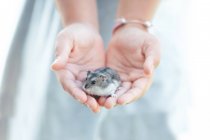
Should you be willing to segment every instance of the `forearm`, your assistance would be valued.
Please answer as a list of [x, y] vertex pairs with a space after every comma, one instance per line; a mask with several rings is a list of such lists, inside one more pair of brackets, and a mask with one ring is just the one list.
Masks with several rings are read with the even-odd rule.
[[127, 19], [133, 19], [146, 20], [144, 21], [151, 20], [153, 18], [155, 11], [158, 5], [160, 0], [120, 0], [118, 8], [117, 15], [118, 18], [123, 17]]
[[64, 26], [66, 26], [70, 24], [78, 22], [82, 23], [89, 24], [95, 28], [98, 29], [97, 13], [97, 9], [96, 0], [56, 0], [56, 3], [59, 11], [61, 15], [62, 21]]

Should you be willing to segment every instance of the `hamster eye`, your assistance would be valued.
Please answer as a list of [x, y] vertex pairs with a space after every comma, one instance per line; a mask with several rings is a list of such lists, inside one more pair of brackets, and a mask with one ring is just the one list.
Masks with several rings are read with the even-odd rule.
[[93, 86], [96, 82], [97, 81], [92, 81], [91, 83]]

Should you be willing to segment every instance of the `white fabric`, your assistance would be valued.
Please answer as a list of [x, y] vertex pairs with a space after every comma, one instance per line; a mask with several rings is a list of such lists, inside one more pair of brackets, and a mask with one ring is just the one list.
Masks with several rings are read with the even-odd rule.
[[[12, 74], [7, 71], [4, 82], [4, 87], [2, 91], [1, 103], [3, 107], [0, 111], [0, 116], [8, 120], [7, 140], [14, 140], [18, 139], [23, 140], [108, 140], [114, 140], [118, 139], [123, 140], [174, 140], [177, 134], [181, 132], [184, 128], [183, 121], [183, 116], [186, 108], [187, 89], [184, 77], [183, 62], [183, 58], [181, 52], [181, 37], [179, 34], [179, 25], [181, 21], [181, 16], [183, 9], [181, 0], [175, 1], [165, 1], [161, 5], [154, 21], [155, 27], [154, 32], [159, 38], [162, 44], [162, 60], [160, 65], [155, 74], [154, 82], [148, 93], [140, 100], [126, 106], [120, 106], [108, 111], [103, 109], [101, 114], [94, 114], [88, 110], [85, 106], [80, 104], [67, 94], [63, 90], [57, 81], [54, 74], [50, 71], [50, 64], [52, 60], [54, 47], [53, 46], [56, 34], [60, 28], [59, 17], [55, 9], [53, 1], [49, 0], [44, 1], [40, 0], [30, 0], [32, 9], [27, 9], [33, 13], [28, 17], [29, 25], [26, 29], [26, 37], [23, 39], [24, 43], [18, 48], [13, 45], [9, 57], [13, 58], [16, 51], [18, 60], [18, 72], [15, 73], [16, 69], [13, 65], [17, 62], [8, 60], [8, 67], [12, 73], [14, 72], [16, 77], [15, 81], [8, 75]], [[106, 44], [106, 46], [111, 35], [111, 31], [114, 19], [117, 1], [106, 0], [108, 1], [98, 0], [99, 10], [99, 17], [101, 25], [101, 32]], [[11, 103], [10, 109], [4, 109]], [[13, 86], [18, 89], [14, 91]]]

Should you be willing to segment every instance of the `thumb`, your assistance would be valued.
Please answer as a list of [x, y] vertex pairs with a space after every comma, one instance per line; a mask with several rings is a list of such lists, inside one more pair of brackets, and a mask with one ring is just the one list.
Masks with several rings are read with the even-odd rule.
[[150, 45], [146, 46], [145, 47], [144, 51], [145, 57], [145, 61], [143, 66], [144, 68], [144, 73], [147, 75], [151, 75], [156, 67], [159, 65], [160, 61], [160, 50], [159, 43], [151, 43]]
[[68, 38], [63, 35], [60, 35], [59, 37], [58, 35], [55, 46], [56, 50], [55, 51], [56, 55], [56, 59], [54, 61], [51, 66], [52, 70], [59, 70], [65, 67], [66, 64], [68, 60], [69, 56], [70, 53], [73, 47], [73, 40]]
[[147, 75], [151, 75], [153, 73], [154, 67], [154, 63], [153, 59], [155, 59], [151, 56], [148, 56], [145, 61], [144, 64], [143, 68], [144, 66], [144, 73]]

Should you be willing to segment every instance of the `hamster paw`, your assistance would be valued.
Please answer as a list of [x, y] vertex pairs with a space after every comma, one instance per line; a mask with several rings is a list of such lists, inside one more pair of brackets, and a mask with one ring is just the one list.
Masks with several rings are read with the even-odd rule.
[[123, 87], [118, 87], [115, 92], [111, 94], [111, 97], [116, 98], [118, 97], [118, 93], [117, 95], [118, 91]]
[[117, 98], [117, 94], [115, 93], [114, 93], [110, 95], [112, 96], [110, 97]]

